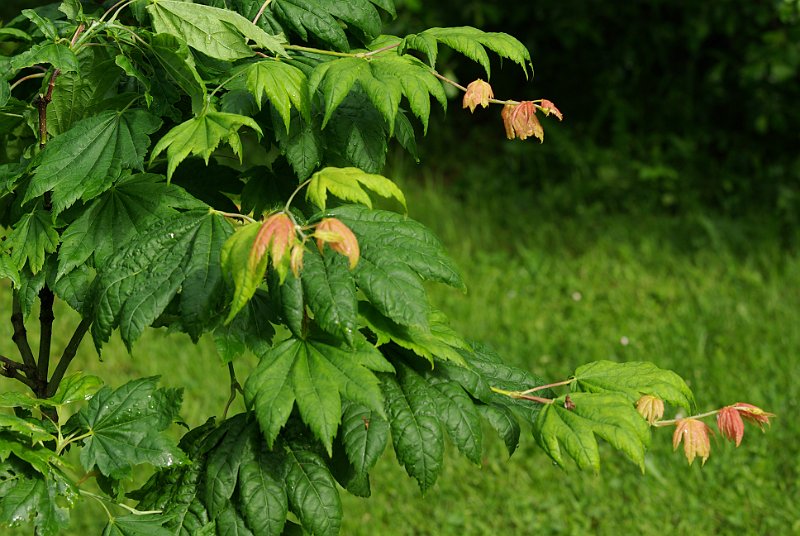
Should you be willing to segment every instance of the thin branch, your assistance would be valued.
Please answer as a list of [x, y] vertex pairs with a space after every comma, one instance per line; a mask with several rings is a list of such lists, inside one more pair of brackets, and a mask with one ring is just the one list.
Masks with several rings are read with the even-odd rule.
[[399, 47], [401, 43], [399, 41], [398, 43], [387, 45], [371, 51], [365, 53], [361, 53], [355, 54], [355, 57], [364, 58], [368, 57]]
[[228, 218], [234, 219], [238, 219], [244, 221], [248, 223], [256, 223], [255, 219], [247, 215], [235, 213], [226, 212], [222, 211], [215, 211], [216, 213]]
[[19, 350], [22, 359], [25, 365], [32, 371], [36, 370], [36, 362], [34, 356], [27, 339], [27, 331], [25, 327], [23, 315], [19, 295], [17, 291], [13, 291], [12, 310], [11, 321], [14, 331], [12, 337], [13, 341]]
[[66, 347], [56, 367], [50, 380], [47, 385], [46, 398], [52, 397], [55, 393], [67, 370], [70, 364], [76, 355], [80, 344], [91, 326], [91, 320], [83, 318]]
[[22, 363], [20, 363], [10, 358], [0, 355], [0, 362], [2, 362], [3, 366], [10, 369], [14, 369], [23, 371], [27, 371], [27, 367]]
[[16, 380], [28, 386], [31, 390], [35, 391], [36, 385], [34, 380], [22, 375], [19, 371], [4, 364], [4, 365], [0, 370], [0, 375], [12, 379]]
[[39, 317], [40, 325], [40, 339], [37, 372], [36, 376], [38, 388], [37, 396], [41, 397], [44, 396], [47, 390], [47, 380], [49, 373], [50, 356], [54, 315], [53, 309], [54, 297], [53, 291], [46, 286], [39, 292], [40, 306], [40, 313]]
[[271, 2], [273, 0], [265, 0], [257, 13], [254, 18], [252, 22], [255, 25], [261, 17], [268, 6]]
[[298, 45], [284, 45], [283, 48], [287, 50], [292, 50], [308, 52], [315, 53], [323, 55], [327, 55], [341, 57], [355, 57], [356, 55], [352, 53], [347, 53], [320, 49]]
[[562, 381], [543, 385], [542, 385], [523, 391], [519, 394], [524, 395], [528, 395], [538, 391], [554, 387], [564, 386], [572, 383], [576, 380], [573, 379], [570, 379]]
[[10, 90], [12, 91], [22, 83], [28, 80], [42, 78], [46, 77], [46, 73], [35, 73], [23, 77], [19, 79], [12, 84], [11, 83]]

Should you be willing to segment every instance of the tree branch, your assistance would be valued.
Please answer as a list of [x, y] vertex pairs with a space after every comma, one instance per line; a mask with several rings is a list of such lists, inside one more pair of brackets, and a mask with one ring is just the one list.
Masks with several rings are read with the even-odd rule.
[[40, 305], [40, 313], [39, 317], [40, 325], [40, 340], [38, 362], [36, 377], [37, 387], [37, 397], [44, 397], [48, 389], [48, 381], [51, 345], [54, 316], [53, 308], [54, 296], [52, 291], [46, 285], [39, 293]]
[[36, 362], [34, 356], [27, 339], [27, 331], [25, 327], [23, 314], [18, 292], [13, 290], [11, 322], [14, 330], [12, 337], [13, 341], [19, 350], [22, 360], [27, 368], [32, 371], [36, 371]]
[[52, 397], [57, 390], [71, 362], [76, 355], [80, 344], [91, 325], [91, 320], [84, 318], [77, 327], [72, 337], [66, 347], [47, 385], [45, 396], [47, 398]]

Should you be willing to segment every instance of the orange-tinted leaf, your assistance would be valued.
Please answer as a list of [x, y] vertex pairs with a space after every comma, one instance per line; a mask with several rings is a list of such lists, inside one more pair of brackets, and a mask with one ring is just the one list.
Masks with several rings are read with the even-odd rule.
[[291, 252], [290, 265], [293, 275], [297, 278], [299, 277], [303, 267], [303, 257], [305, 249], [304, 245], [298, 241], [293, 247]]
[[477, 79], [469, 84], [463, 98], [463, 108], [469, 108], [472, 113], [479, 104], [484, 108], [487, 108], [489, 104], [489, 99], [494, 98], [493, 90], [489, 84], [481, 79]]
[[350, 269], [355, 268], [360, 256], [360, 251], [357, 239], [350, 229], [346, 225], [336, 218], [325, 218], [317, 225], [314, 236], [317, 238], [317, 246], [322, 253], [325, 242], [335, 251], [349, 258]]
[[767, 412], [757, 407], [747, 403], [736, 403], [733, 407], [738, 410], [742, 417], [750, 422], [759, 426], [763, 432], [764, 424], [768, 425], [770, 424], [769, 419], [775, 416], [774, 414]]
[[720, 410], [717, 416], [717, 422], [718, 428], [723, 437], [734, 442], [737, 447], [740, 445], [744, 432], [744, 423], [741, 415], [735, 406], [726, 406]]
[[650, 395], [644, 395], [637, 401], [636, 406], [638, 413], [644, 417], [651, 425], [662, 418], [664, 411], [664, 401], [657, 397]]
[[531, 101], [524, 101], [514, 105], [506, 105], [501, 114], [508, 139], [513, 139], [517, 136], [520, 140], [524, 140], [529, 137], [533, 136], [542, 141], [544, 134], [543, 129], [536, 114], [536, 105]]
[[563, 120], [563, 115], [555, 105], [550, 101], [546, 99], [542, 99], [540, 103], [540, 107], [542, 110], [545, 116], [549, 116], [551, 113], [555, 116], [560, 120]]
[[703, 422], [693, 418], [685, 418], [677, 421], [675, 431], [673, 437], [673, 448], [677, 449], [682, 440], [684, 444], [684, 453], [690, 465], [691, 465], [697, 456], [701, 457], [703, 465], [710, 455], [710, 435], [714, 432]]

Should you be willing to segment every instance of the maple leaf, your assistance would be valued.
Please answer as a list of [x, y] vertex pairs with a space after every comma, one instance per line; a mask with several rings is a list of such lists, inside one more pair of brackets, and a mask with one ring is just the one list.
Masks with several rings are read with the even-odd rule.
[[721, 434], [727, 439], [734, 441], [737, 447], [740, 445], [744, 432], [744, 423], [741, 415], [735, 406], [726, 406], [721, 409], [717, 415], [717, 425]]
[[546, 99], [542, 99], [539, 106], [542, 111], [547, 118], [551, 113], [559, 119], [560, 121], [563, 120], [563, 115], [557, 107], [550, 101]]
[[336, 218], [325, 218], [317, 225], [314, 236], [317, 238], [317, 245], [321, 253], [326, 242], [335, 251], [345, 256], [349, 259], [349, 265], [351, 270], [357, 265], [360, 255], [359, 245], [357, 239], [353, 233], [346, 225]]
[[773, 414], [765, 411], [757, 407], [747, 403], [736, 403], [734, 406], [740, 413], [743, 418], [754, 424], [757, 424], [764, 431], [764, 424], [770, 425], [769, 418], [776, 416]]
[[650, 395], [644, 395], [636, 402], [636, 408], [640, 415], [652, 425], [662, 417], [664, 412], [664, 401], [657, 397]]
[[677, 449], [682, 440], [684, 444], [684, 453], [691, 466], [696, 456], [701, 456], [703, 465], [710, 455], [710, 438], [709, 434], [713, 432], [706, 424], [699, 420], [692, 418], [685, 418], [677, 421], [675, 431], [673, 435], [673, 448]]
[[303, 267], [304, 247], [303, 243], [297, 242], [292, 248], [290, 256], [290, 266], [293, 274], [295, 278], [299, 278]]
[[489, 99], [494, 98], [493, 90], [489, 84], [481, 79], [477, 79], [469, 84], [463, 98], [463, 108], [469, 107], [470, 111], [474, 112], [475, 108], [480, 104], [483, 108], [487, 108], [489, 104]]
[[533, 135], [543, 143], [543, 129], [536, 115], [536, 105], [531, 101], [524, 101], [517, 104], [509, 104], [505, 105], [501, 113], [508, 139], [513, 139], [517, 136], [520, 140], [524, 140]]

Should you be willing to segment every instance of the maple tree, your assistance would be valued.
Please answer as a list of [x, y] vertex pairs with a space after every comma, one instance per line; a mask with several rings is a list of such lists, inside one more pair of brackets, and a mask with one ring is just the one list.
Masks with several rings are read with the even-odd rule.
[[[471, 461], [481, 464], [483, 421], [493, 427], [513, 454], [525, 423], [541, 447], [560, 465], [571, 459], [581, 468], [599, 469], [598, 436], [642, 467], [653, 426], [675, 426], [675, 447], [684, 438], [687, 458], [708, 457], [708, 427], [698, 419], [717, 414], [721, 434], [740, 443], [744, 417], [762, 426], [772, 415], [743, 402], [694, 417], [663, 422], [664, 402], [694, 412], [694, 396], [680, 376], [649, 363], [594, 362], [581, 367], [567, 380], [548, 384], [452, 330], [445, 315], [428, 303], [425, 280], [464, 289], [460, 272], [431, 231], [406, 215], [406, 198], [394, 182], [381, 175], [389, 143], [396, 142], [415, 156], [417, 130], [428, 131], [432, 100], [446, 108], [445, 83], [464, 91], [463, 108], [499, 105], [508, 138], [544, 137], [539, 115], [563, 117], [550, 100], [499, 100], [482, 79], [464, 87], [436, 71], [439, 45], [447, 46], [481, 65], [490, 78], [489, 51], [529, 71], [530, 53], [512, 36], [469, 28], [434, 28], [403, 37], [382, 35], [382, 19], [395, 15], [392, 0], [235, 0], [223, 1], [131, 0], [96, 8], [94, 3], [68, 0], [22, 14], [0, 30], [10, 55], [0, 58], [0, 224], [6, 233], [0, 249], [0, 275], [12, 297], [11, 321], [20, 360], [0, 354], [2, 376], [28, 386], [30, 393], [0, 392], [0, 493], [0, 524], [34, 523], [36, 534], [56, 534], [69, 522], [69, 510], [83, 497], [101, 501], [109, 516], [105, 534], [280, 534], [297, 526], [314, 535], [337, 534], [342, 518], [338, 486], [360, 496], [370, 495], [369, 472], [391, 442], [398, 460], [424, 491], [433, 486], [442, 467], [445, 436]], [[92, 375], [68, 372], [82, 339], [90, 334], [99, 353], [116, 329], [129, 349], [148, 327], [168, 327], [197, 339], [211, 333], [231, 379], [219, 387], [244, 398], [248, 411], [228, 416], [230, 405], [176, 442], [173, 425], [179, 418], [182, 390], [158, 387], [158, 378], [136, 378], [115, 387]], [[82, 317], [61, 356], [54, 355], [51, 340], [56, 298]], [[25, 325], [38, 299], [40, 336], [38, 356], [32, 352]], [[254, 370], [237, 370], [238, 358], [249, 351], [260, 358]], [[145, 463], [155, 468], [147, 483], [135, 482], [133, 469]], [[385, 198], [397, 211], [374, 208], [374, 196]], [[70, 464], [64, 454], [78, 450], [80, 467]], [[103, 494], [84, 489], [93, 477]], [[569, 385], [571, 393], [556, 397], [553, 389]]]

